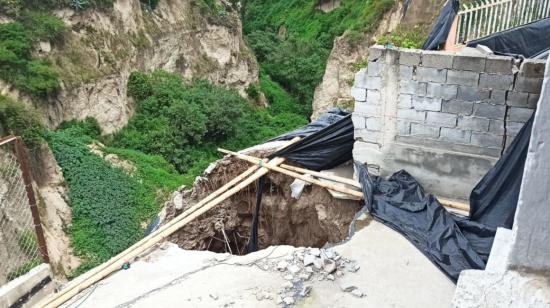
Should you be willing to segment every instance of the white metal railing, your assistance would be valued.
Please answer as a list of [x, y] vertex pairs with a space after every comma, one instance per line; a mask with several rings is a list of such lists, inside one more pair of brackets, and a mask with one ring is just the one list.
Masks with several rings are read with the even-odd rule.
[[462, 43], [525, 24], [542, 19], [550, 17], [550, 0], [477, 0], [462, 5], [457, 16], [457, 22], [456, 43]]

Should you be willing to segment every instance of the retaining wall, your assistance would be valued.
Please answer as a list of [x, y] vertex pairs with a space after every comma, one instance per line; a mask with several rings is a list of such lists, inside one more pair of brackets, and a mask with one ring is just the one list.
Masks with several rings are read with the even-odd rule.
[[386, 48], [382, 46], [370, 47], [368, 66], [357, 73], [352, 91], [355, 102], [353, 117], [355, 133], [354, 159], [369, 166], [371, 172], [385, 176], [401, 169], [407, 170], [421, 182], [428, 191], [449, 198], [467, 199], [472, 188], [493, 165], [529, 118], [537, 104], [544, 74], [545, 60], [526, 60], [521, 62], [510, 57], [488, 55], [460, 55], [452, 53], [406, 49]]

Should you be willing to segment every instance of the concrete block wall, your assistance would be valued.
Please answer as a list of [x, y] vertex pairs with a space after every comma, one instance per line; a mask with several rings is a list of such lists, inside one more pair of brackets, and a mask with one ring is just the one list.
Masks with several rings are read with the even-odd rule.
[[510, 143], [533, 112], [538, 100], [543, 78], [545, 61], [535, 60], [526, 60], [521, 63], [511, 57], [476, 55], [462, 55], [444, 52], [407, 49], [386, 48], [382, 46], [373, 46], [370, 50], [368, 66], [357, 73], [352, 93], [355, 100], [353, 119], [355, 126], [354, 160], [367, 164], [372, 172], [385, 176], [401, 169], [406, 169], [422, 183], [429, 191], [445, 197], [460, 199], [467, 199], [471, 190], [482, 176], [487, 172]]

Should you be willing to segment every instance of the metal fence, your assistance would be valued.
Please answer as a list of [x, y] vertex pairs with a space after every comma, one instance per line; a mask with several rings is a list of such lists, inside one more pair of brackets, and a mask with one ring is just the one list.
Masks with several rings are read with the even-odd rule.
[[550, 0], [478, 0], [463, 4], [458, 13], [457, 18], [457, 28], [456, 43], [458, 44], [479, 38], [487, 36], [491, 34], [509, 29], [542, 19], [550, 17]]
[[20, 138], [16, 137], [0, 138], [0, 286], [26, 273], [36, 266], [44, 262], [49, 263], [48, 255], [36, 201], [32, 185], [32, 181], [28, 166], [27, 152]]

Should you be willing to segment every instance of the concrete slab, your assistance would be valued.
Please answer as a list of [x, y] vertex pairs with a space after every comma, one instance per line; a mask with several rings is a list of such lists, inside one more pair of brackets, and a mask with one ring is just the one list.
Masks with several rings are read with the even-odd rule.
[[[165, 249], [158, 249], [135, 263], [127, 270], [121, 270], [75, 297], [66, 306], [93, 307], [219, 307], [266, 307], [289, 306], [280, 302], [284, 293], [294, 281], [294, 288], [311, 287], [309, 296], [294, 298], [296, 305], [302, 307], [449, 307], [455, 287], [437, 268], [403, 237], [394, 231], [375, 221], [370, 221], [347, 242], [332, 248], [333, 255], [359, 267], [356, 273], [339, 268], [333, 275], [321, 274], [301, 281], [288, 275], [293, 269], [289, 266], [289, 271], [281, 271], [276, 268], [296, 261], [299, 254], [305, 263], [304, 251], [313, 251], [289, 246], [276, 246], [245, 256], [234, 256], [203, 251], [188, 251], [180, 249], [171, 244], [165, 244]], [[367, 296], [359, 297], [342, 290], [342, 285], [352, 285]], [[305, 273], [303, 264], [299, 264]]]

